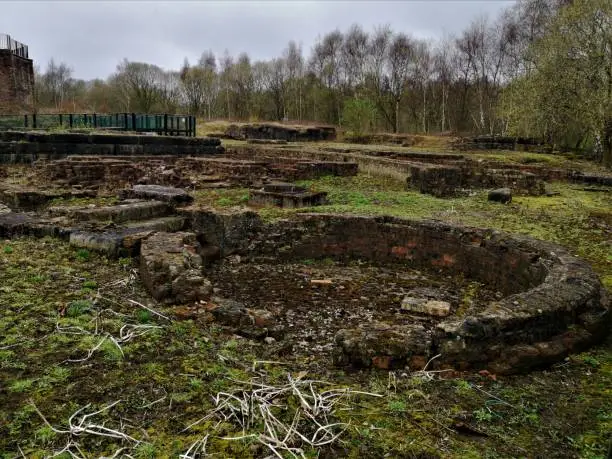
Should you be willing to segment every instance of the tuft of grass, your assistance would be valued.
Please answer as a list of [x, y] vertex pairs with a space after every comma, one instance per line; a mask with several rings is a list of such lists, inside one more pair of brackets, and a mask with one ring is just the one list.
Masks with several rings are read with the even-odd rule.
[[15, 393], [19, 393], [28, 392], [33, 386], [36, 380], [32, 379], [21, 379], [15, 381], [8, 386], [8, 391]]
[[98, 286], [97, 282], [89, 280], [83, 282], [83, 288], [90, 289], [97, 289], [98, 287]]
[[88, 300], [76, 300], [69, 304], [66, 310], [66, 316], [74, 318], [87, 313], [91, 312], [93, 304]]
[[145, 324], [150, 322], [152, 318], [152, 315], [150, 311], [144, 309], [140, 309], [136, 311], [136, 317], [139, 323]]
[[35, 431], [35, 439], [45, 446], [49, 445], [57, 438], [57, 433], [50, 427], [45, 425]]

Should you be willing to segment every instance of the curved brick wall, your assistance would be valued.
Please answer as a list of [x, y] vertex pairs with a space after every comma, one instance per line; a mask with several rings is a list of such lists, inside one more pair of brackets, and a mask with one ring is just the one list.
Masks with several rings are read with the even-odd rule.
[[[430, 330], [392, 330], [394, 338], [392, 353], [397, 354], [397, 337], [401, 338], [401, 355], [406, 359], [417, 356], [428, 358], [441, 353], [436, 365], [458, 368], [488, 368], [498, 373], [512, 373], [559, 360], [602, 339], [609, 332], [610, 316], [605, 292], [598, 278], [587, 263], [570, 255], [560, 246], [526, 237], [511, 235], [495, 231], [461, 227], [430, 221], [413, 221], [387, 217], [360, 217], [316, 214], [302, 215], [297, 221], [283, 221], [270, 226], [252, 239], [248, 250], [250, 257], [272, 256], [281, 260], [330, 257], [338, 259], [360, 258], [380, 263], [403, 263], [413, 268], [434, 270], [441, 273], [462, 273], [507, 294], [503, 299], [486, 305], [480, 313], [460, 318], [451, 316]], [[355, 350], [366, 341], [377, 343], [390, 334], [389, 327], [385, 331], [358, 328], [347, 330], [337, 341], [340, 362], [367, 365], [367, 360], [385, 357], [385, 347], [373, 350], [365, 360], [362, 349]]]

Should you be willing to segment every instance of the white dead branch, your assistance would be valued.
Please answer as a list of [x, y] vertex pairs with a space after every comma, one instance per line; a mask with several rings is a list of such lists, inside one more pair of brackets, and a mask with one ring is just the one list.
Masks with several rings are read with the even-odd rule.
[[[122, 401], [118, 400], [105, 406], [99, 410], [88, 413], [85, 412], [92, 404], [87, 404], [73, 413], [68, 420], [68, 428], [58, 428], [51, 425], [31, 399], [30, 403], [46, 425], [57, 434], [68, 436], [68, 441], [65, 447], [61, 450], [55, 453], [50, 457], [55, 457], [65, 453], [69, 454], [73, 458], [82, 458], [86, 457], [80, 449], [78, 444], [73, 438], [86, 435], [116, 439], [129, 442], [136, 446], [142, 442], [125, 433], [118, 429], [113, 429], [97, 423], [91, 419], [96, 416], [109, 410]], [[122, 448], [115, 452], [111, 458], [117, 457], [125, 448]]]
[[[287, 456], [295, 458], [305, 458], [303, 447], [318, 448], [335, 442], [344, 432], [349, 425], [335, 421], [339, 409], [350, 409], [350, 397], [357, 395], [384, 397], [380, 394], [356, 391], [346, 388], [334, 388], [323, 390], [321, 386], [330, 386], [327, 382], [303, 379], [304, 373], [295, 378], [288, 374], [288, 383], [280, 386], [276, 386], [255, 381], [232, 381], [244, 387], [232, 392], [219, 392], [213, 399], [215, 408], [205, 416], [189, 425], [184, 432], [205, 421], [216, 420], [218, 425], [223, 422], [230, 422], [242, 431], [242, 435], [219, 438], [234, 441], [253, 439], [267, 448], [273, 457], [283, 458]], [[190, 449], [180, 457], [186, 459], [204, 458], [205, 447], [210, 434], [191, 445]]]

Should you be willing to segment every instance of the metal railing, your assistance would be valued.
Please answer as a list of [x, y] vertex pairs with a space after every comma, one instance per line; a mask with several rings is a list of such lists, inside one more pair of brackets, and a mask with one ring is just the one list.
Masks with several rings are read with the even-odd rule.
[[196, 117], [189, 115], [119, 113], [105, 114], [90, 113], [80, 114], [69, 113], [63, 114], [37, 114], [15, 115], [0, 115], [0, 129], [19, 129], [23, 128], [32, 129], [90, 129], [144, 132], [152, 132], [163, 135], [196, 137]]
[[28, 46], [13, 39], [9, 35], [5, 34], [0, 34], [0, 49], [9, 50], [15, 55], [24, 58], [29, 59], [29, 53]]

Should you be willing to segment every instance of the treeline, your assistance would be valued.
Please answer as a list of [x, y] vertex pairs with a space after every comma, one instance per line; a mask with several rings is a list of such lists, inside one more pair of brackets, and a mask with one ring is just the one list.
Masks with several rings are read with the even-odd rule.
[[207, 119], [312, 121], [340, 125], [357, 132], [380, 131], [424, 133], [446, 132], [535, 136], [560, 145], [584, 148], [607, 147], [612, 139], [612, 74], [612, 3], [607, 0], [521, 0], [494, 19], [478, 17], [460, 34], [446, 37], [435, 42], [418, 40], [408, 33], [381, 26], [369, 31], [356, 24], [345, 31], [335, 30], [321, 36], [308, 52], [293, 41], [288, 43], [281, 56], [269, 61], [253, 61], [247, 53], [215, 55], [212, 51], [205, 51], [197, 62], [185, 62], [180, 70], [165, 70], [152, 64], [123, 60], [109, 78], [90, 81], [74, 80], [69, 65], [52, 62], [35, 78], [38, 109], [102, 112], [187, 112]]

